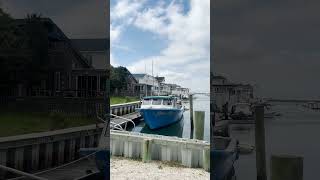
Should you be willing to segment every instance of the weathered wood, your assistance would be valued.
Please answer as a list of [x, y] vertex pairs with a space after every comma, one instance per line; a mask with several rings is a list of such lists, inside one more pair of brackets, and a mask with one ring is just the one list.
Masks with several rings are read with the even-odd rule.
[[21, 170], [25, 170], [23, 169], [24, 155], [24, 148], [18, 148], [16, 149], [15, 150], [15, 159], [14, 163], [15, 161], [14, 167], [15, 165], [15, 169]]
[[193, 96], [191, 93], [189, 96], [189, 102], [190, 108], [189, 106], [190, 118], [191, 131], [190, 136], [192, 137], [190, 137], [192, 140], [193, 136], [193, 132], [194, 128], [193, 125], [194, 127], [193, 122]]
[[303, 180], [303, 157], [296, 156], [282, 155], [272, 155], [271, 160], [271, 180]]
[[255, 135], [256, 155], [256, 164], [257, 176], [257, 180], [267, 180], [266, 168], [265, 149], [265, 138], [264, 119], [264, 106], [260, 105], [256, 106], [255, 107], [255, 112], [254, 110], [255, 120]]
[[39, 161], [40, 145], [38, 144], [34, 144], [36, 145], [32, 145], [31, 156], [32, 158], [31, 169], [35, 171], [36, 170], [38, 170], [39, 166]]
[[[2, 165], [6, 166], [7, 160], [7, 150], [0, 150], [0, 165]], [[0, 179], [5, 179], [6, 173], [6, 171], [1, 169], [0, 170]]]
[[64, 155], [65, 145], [65, 141], [60, 141], [58, 147], [58, 164], [60, 165], [64, 163], [64, 157], [65, 159]]
[[144, 141], [143, 139], [142, 155], [142, 161], [146, 163], [151, 161], [151, 150], [152, 140], [148, 139], [145, 139]]
[[193, 121], [194, 125], [194, 138], [196, 139], [203, 140], [204, 136], [204, 126], [205, 112], [203, 111], [197, 111], [193, 112], [195, 113], [195, 120]]
[[70, 141], [69, 150], [69, 161], [70, 161], [74, 160], [75, 156], [75, 155], [76, 140], [75, 139], [71, 139]]
[[45, 153], [45, 168], [50, 168], [52, 165], [53, 147], [53, 143], [48, 143], [46, 144]]
[[203, 161], [203, 167], [206, 171], [210, 172], [210, 148], [205, 148], [203, 151], [203, 158], [202, 163]]

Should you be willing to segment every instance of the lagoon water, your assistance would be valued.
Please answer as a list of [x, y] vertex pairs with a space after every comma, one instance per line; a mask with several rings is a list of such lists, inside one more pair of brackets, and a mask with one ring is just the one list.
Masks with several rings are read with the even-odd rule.
[[[292, 103], [278, 103], [272, 108], [283, 115], [273, 119], [266, 119], [265, 122], [266, 154], [268, 179], [270, 179], [270, 161], [271, 154], [288, 154], [292, 155], [303, 156], [304, 160], [304, 180], [310, 180], [319, 179], [318, 175], [320, 158], [320, 145], [319, 141], [320, 133], [320, 111], [315, 111], [307, 109], [299, 105]], [[241, 155], [235, 166], [237, 177], [238, 180], [255, 180], [256, 178], [255, 153], [247, 155]], [[245, 143], [254, 145], [254, 125], [232, 125], [230, 128], [231, 132], [231, 136], [238, 139], [240, 143]]]
[[[191, 134], [190, 117], [190, 111], [188, 110], [184, 112], [184, 114], [183, 119], [180, 121], [171, 125], [157, 130], [153, 130], [149, 129], [147, 125], [143, 121], [140, 123], [136, 125], [137, 126], [130, 131], [152, 134], [155, 134], [169, 136], [175, 136], [185, 138], [190, 138]], [[210, 99], [208, 96], [200, 95], [196, 95], [194, 101], [193, 100], [194, 111], [205, 111], [205, 115], [204, 134], [204, 140], [210, 142]], [[189, 103], [183, 103], [184, 106], [189, 109]]]

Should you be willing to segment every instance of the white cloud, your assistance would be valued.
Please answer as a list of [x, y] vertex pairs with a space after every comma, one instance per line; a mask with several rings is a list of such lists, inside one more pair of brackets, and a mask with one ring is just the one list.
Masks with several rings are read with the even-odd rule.
[[110, 53], [110, 64], [114, 67], [120, 66], [119, 65], [116, 61], [112, 53]]
[[111, 9], [111, 19], [114, 20], [122, 18], [126, 18], [130, 16], [133, 16], [143, 5], [145, 1], [146, 0], [118, 0], [116, 5]]
[[158, 55], [134, 61], [128, 68], [132, 73], [144, 73], [146, 64], [148, 68], [147, 73], [151, 74], [151, 65], [154, 60], [154, 75], [165, 76], [167, 82], [180, 84], [180, 85], [191, 88], [198, 91], [209, 91], [210, 54], [210, 0], [190, 0], [190, 11], [185, 14], [183, 12], [183, 4], [172, 1], [168, 6], [160, 2], [158, 6], [149, 8], [141, 9], [137, 12], [131, 14], [131, 18], [136, 19], [130, 24], [144, 31], [148, 31], [167, 39], [168, 43], [167, 47], [162, 50]]
[[120, 35], [121, 31], [120, 26], [115, 26], [111, 24], [110, 27], [110, 34], [111, 44], [115, 43], [118, 39]]

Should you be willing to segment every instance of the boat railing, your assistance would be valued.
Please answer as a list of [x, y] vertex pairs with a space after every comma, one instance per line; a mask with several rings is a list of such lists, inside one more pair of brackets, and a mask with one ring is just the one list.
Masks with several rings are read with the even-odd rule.
[[[135, 124], [134, 121], [133, 121], [130, 119], [120, 116], [113, 114], [110, 113], [110, 116], [121, 119], [125, 120], [125, 122], [117, 123], [111, 122], [112, 125], [114, 125], [113, 128], [118, 127], [118, 128], [121, 127], [120, 131], [121, 130], [125, 130], [127, 129], [127, 125], [129, 121], [130, 122], [132, 123], [134, 128], [135, 128]], [[125, 123], [125, 127], [123, 129], [121, 125], [122, 124]]]

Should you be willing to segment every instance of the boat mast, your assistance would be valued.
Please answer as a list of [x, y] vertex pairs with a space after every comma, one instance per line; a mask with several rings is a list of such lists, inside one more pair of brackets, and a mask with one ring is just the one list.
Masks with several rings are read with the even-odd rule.
[[152, 94], [154, 94], [154, 88], [155, 90], [154, 84], [154, 80], [153, 67], [153, 59], [152, 61], [152, 75], [153, 79], [152, 77], [153, 83], [153, 87]]

